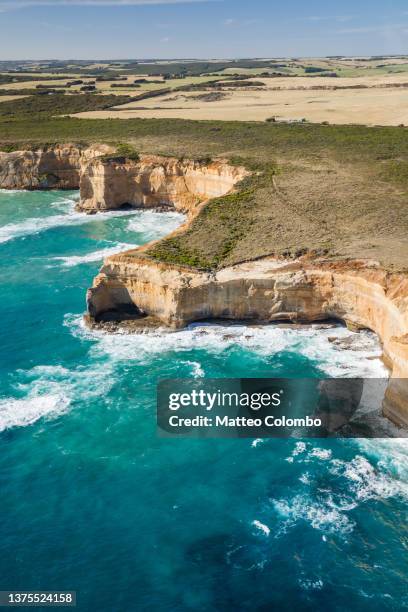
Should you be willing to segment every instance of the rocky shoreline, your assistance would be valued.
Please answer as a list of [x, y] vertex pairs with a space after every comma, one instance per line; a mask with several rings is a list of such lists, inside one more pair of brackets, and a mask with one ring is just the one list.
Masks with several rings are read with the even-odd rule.
[[[345, 322], [351, 330], [368, 329], [377, 334], [382, 343], [385, 362], [392, 373], [383, 405], [384, 414], [398, 425], [408, 427], [408, 393], [406, 382], [408, 378], [408, 275], [383, 271], [376, 261], [356, 260], [332, 261], [306, 256], [291, 261], [265, 258], [212, 272], [206, 272], [149, 259], [145, 247], [107, 258], [87, 295], [88, 323], [100, 329], [123, 330], [145, 329], [161, 325], [177, 330], [194, 321], [217, 319], [235, 321], [308, 323], [333, 319]], [[0, 187], [10, 189], [80, 188], [81, 194], [79, 209], [88, 213], [119, 208], [124, 206], [152, 208], [165, 205], [187, 213], [190, 221], [209, 198], [226, 194], [248, 173], [243, 167], [233, 166], [224, 160], [202, 162], [155, 156], [143, 156], [133, 161], [112, 156], [112, 148], [105, 145], [82, 147], [66, 145], [44, 150], [0, 153]]]

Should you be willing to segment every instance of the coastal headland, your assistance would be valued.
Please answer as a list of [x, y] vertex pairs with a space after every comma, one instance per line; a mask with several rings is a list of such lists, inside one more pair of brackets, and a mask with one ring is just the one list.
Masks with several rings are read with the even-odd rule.
[[[343, 321], [351, 330], [370, 329], [378, 335], [383, 345], [384, 358], [392, 374], [383, 407], [385, 415], [399, 425], [408, 426], [408, 402], [403, 379], [408, 377], [408, 273], [392, 259], [342, 255], [316, 244], [314, 249], [298, 244], [296, 249], [281, 252], [274, 250], [274, 241], [269, 242], [271, 252], [234, 261], [233, 250], [246, 236], [245, 222], [252, 225], [243, 212], [243, 202], [250, 210], [260, 192], [269, 188], [274, 197], [270, 203], [287, 202], [290, 181], [281, 180], [277, 164], [245, 164], [226, 158], [188, 159], [154, 154], [139, 154], [130, 145], [86, 144], [69, 143], [0, 153], [0, 187], [16, 189], [80, 188], [78, 209], [90, 214], [124, 207], [173, 209], [186, 213], [187, 219], [184, 225], [163, 240], [107, 258], [87, 295], [88, 322], [99, 327], [112, 322], [135, 321], [137, 330], [146, 323], [180, 328], [193, 321], [217, 319], [244, 320], [262, 323], [285, 321], [300, 323], [329, 320]], [[224, 226], [223, 261], [218, 250], [210, 260], [212, 244], [203, 242], [201, 251], [188, 249], [188, 241], [193, 233], [203, 234], [208, 215], [210, 222]], [[235, 214], [242, 220], [242, 228], [228, 222]], [[264, 226], [264, 234], [277, 228]], [[259, 232], [259, 243], [266, 239]], [[296, 227], [296, 209], [292, 219]], [[292, 236], [287, 232], [288, 243]]]
[[143, 247], [108, 257], [88, 292], [88, 323], [97, 327], [133, 330], [160, 325], [179, 329], [190, 322], [205, 319], [247, 320], [261, 323], [283, 321], [300, 323], [336, 319], [356, 330], [367, 327], [379, 336], [391, 375], [383, 410], [395, 423], [408, 424], [408, 404], [403, 379], [408, 377], [408, 134], [400, 101], [407, 93], [407, 56], [380, 58], [330, 58], [193, 62], [100, 64], [66, 63], [57, 68], [51, 63], [12, 62], [3, 64], [0, 89], [0, 189], [80, 189], [79, 210], [90, 215], [121, 208], [152, 208], [185, 212], [186, 222], [171, 235]]

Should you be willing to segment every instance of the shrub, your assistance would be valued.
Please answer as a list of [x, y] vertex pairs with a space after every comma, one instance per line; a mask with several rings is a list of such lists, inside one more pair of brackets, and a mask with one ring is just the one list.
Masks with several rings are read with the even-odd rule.
[[111, 154], [101, 155], [100, 159], [105, 162], [118, 161], [123, 161], [129, 160], [137, 162], [140, 160], [140, 156], [138, 152], [129, 144], [125, 143], [119, 143], [116, 145], [116, 149], [115, 153]]
[[305, 68], [304, 70], [306, 74], [310, 74], [315, 73], [325, 72], [327, 70], [324, 68], [312, 66], [310, 66]]

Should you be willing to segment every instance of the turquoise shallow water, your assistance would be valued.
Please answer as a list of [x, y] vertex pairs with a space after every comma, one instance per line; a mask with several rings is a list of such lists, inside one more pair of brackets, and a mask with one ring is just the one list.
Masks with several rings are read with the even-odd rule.
[[149, 610], [316, 610], [400, 610], [406, 608], [407, 545], [408, 447], [403, 440], [344, 441], [160, 440], [155, 433], [155, 381], [161, 377], [192, 376], [261, 376], [383, 375], [382, 363], [374, 357], [381, 352], [373, 336], [361, 333], [352, 351], [338, 350], [326, 337], [351, 335], [345, 330], [259, 328], [195, 325], [185, 331], [134, 336], [106, 335], [88, 332], [81, 324], [85, 293], [105, 254], [163, 235], [182, 221], [179, 215], [148, 212], [107, 214], [90, 218], [72, 211], [75, 193], [0, 192], [1, 331], [0, 374], [0, 575], [1, 589], [72, 589], [78, 592], [78, 609], [106, 611]]

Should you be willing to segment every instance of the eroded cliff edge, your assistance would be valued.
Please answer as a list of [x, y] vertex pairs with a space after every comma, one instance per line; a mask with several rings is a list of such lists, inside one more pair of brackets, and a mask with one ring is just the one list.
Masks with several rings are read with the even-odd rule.
[[85, 167], [80, 180], [80, 200], [79, 209], [85, 212], [93, 212], [120, 208], [125, 206], [137, 208], [168, 207], [187, 213], [194, 213], [198, 204], [210, 198], [226, 194], [249, 173], [241, 166], [234, 166], [223, 160], [200, 161], [180, 159], [155, 155], [140, 155], [136, 161], [122, 156], [109, 155], [93, 159]]
[[225, 160], [192, 160], [156, 155], [137, 155], [133, 158], [118, 153], [115, 146], [100, 144], [89, 146], [78, 144], [41, 146], [36, 149], [7, 152], [0, 152], [0, 189], [19, 189], [36, 190], [59, 189], [80, 189], [80, 199], [76, 209], [88, 213], [93, 213], [123, 208], [157, 208], [167, 207], [190, 214], [196, 212], [199, 204], [208, 199], [226, 194], [249, 173], [244, 167], [231, 165]]
[[[355, 328], [367, 328], [377, 333], [383, 345], [385, 359], [392, 375], [384, 403], [384, 414], [398, 424], [408, 427], [408, 397], [405, 380], [408, 376], [408, 275], [401, 273], [389, 273], [374, 262], [345, 260], [336, 262], [315, 258], [305, 257], [290, 261], [282, 259], [267, 258], [210, 272], [204, 272], [150, 259], [146, 247], [107, 258], [87, 295], [89, 317], [91, 321], [118, 320], [134, 317], [150, 317], [170, 327], [179, 328], [193, 321], [211, 319], [250, 320], [260, 322], [280, 321], [309, 322], [333, 318], [341, 320]], [[188, 213], [191, 220], [209, 198], [227, 194], [248, 173], [244, 168], [231, 165], [225, 160], [203, 162], [148, 155], [132, 159], [115, 155], [115, 148], [105, 145], [84, 146], [70, 144], [9, 153], [0, 153], [0, 187], [11, 189], [74, 189], [79, 187], [81, 191], [79, 209], [89, 213], [124, 207], [170, 207]]]
[[354, 261], [331, 263], [327, 261], [301, 259], [291, 262], [270, 258], [238, 265], [212, 273], [189, 270], [178, 266], [150, 261], [134, 250], [107, 258], [87, 297], [89, 316], [95, 320], [142, 315], [153, 316], [166, 326], [180, 328], [194, 321], [213, 319], [248, 320], [259, 322], [288, 321], [301, 323], [334, 319], [344, 321], [351, 329], [367, 328], [377, 333], [382, 342], [385, 360], [391, 371], [391, 379], [384, 403], [384, 414], [397, 424], [408, 427], [408, 398], [404, 379], [408, 378], [408, 279], [405, 275], [384, 273], [374, 262]]
[[9, 152], [0, 152], [0, 189], [9, 189], [43, 190], [48, 189], [78, 189], [80, 185], [80, 179], [85, 170], [88, 163], [94, 158], [105, 154], [112, 150], [112, 147], [105, 145], [95, 145], [91, 146], [76, 144], [65, 144], [52, 146], [40, 146], [36, 149], [20, 150]]

